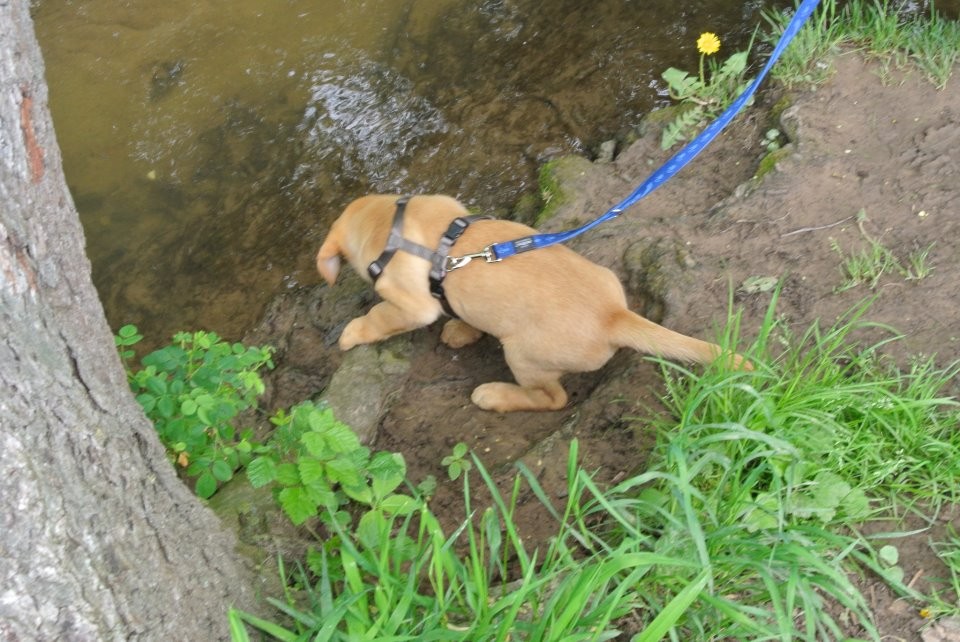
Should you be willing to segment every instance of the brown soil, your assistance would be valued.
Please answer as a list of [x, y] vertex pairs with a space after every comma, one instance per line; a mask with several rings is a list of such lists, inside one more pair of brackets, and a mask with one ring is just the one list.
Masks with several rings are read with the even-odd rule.
[[[743, 334], [749, 341], [761, 321], [771, 294], [742, 287], [752, 277], [775, 277], [784, 283], [778, 312], [795, 328], [804, 329], [817, 319], [828, 324], [869, 294], [877, 295], [868, 319], [895, 326], [905, 337], [890, 348], [897, 359], [916, 353], [935, 354], [942, 365], [960, 358], [960, 282], [956, 270], [959, 247], [956, 212], [960, 207], [960, 89], [956, 83], [939, 92], [917, 72], [890, 72], [853, 54], [836, 58], [833, 78], [818, 89], [765, 95], [682, 173], [616, 220], [575, 241], [573, 248], [622, 275], [636, 309], [678, 331], [711, 339], [725, 317], [730, 291], [743, 311]], [[498, 345], [492, 338], [455, 352], [439, 343], [439, 325], [411, 334], [404, 349], [411, 366], [388, 380], [374, 446], [404, 453], [413, 482], [430, 475], [446, 480], [441, 460], [459, 440], [468, 443], [507, 490], [520, 460], [533, 472], [550, 497], [563, 501], [567, 452], [571, 437], [579, 438], [581, 462], [604, 485], [642, 469], [656, 435], [638, 418], [656, 408], [662, 387], [659, 369], [638, 355], [621, 353], [598, 373], [568, 377], [571, 404], [560, 412], [501, 415], [480, 411], [469, 402], [470, 391], [481, 382], [510, 378]], [[330, 303], [327, 287], [319, 286], [282, 295], [263, 324], [246, 339], [280, 346], [271, 402], [277, 406], [293, 404], [322, 390], [344, 358], [334, 347], [343, 321], [369, 307], [370, 295]], [[626, 147], [612, 164], [569, 159], [556, 167], [566, 197], [544, 229], [559, 230], [600, 214], [639, 184], [665, 157], [654, 133]], [[862, 285], [837, 293], [843, 279], [834, 243], [848, 254], [867, 247], [864, 232], [880, 242], [904, 264], [911, 253], [932, 246], [927, 261], [934, 269], [926, 278], [909, 280], [895, 272], [881, 277], [874, 291]], [[897, 600], [868, 577], [863, 588], [876, 607], [879, 628], [888, 640], [919, 640], [924, 622], [913, 605]], [[930, 531], [897, 543], [907, 578], [917, 577], [917, 589], [928, 579], [945, 575], [928, 545]], [[518, 518], [522, 535], [533, 543], [551, 535], [554, 526], [531, 493], [521, 496]], [[451, 527], [464, 519], [460, 482], [442, 481], [432, 507]], [[774, 169], [755, 179], [765, 153], [763, 135], [774, 126], [790, 134], [790, 140]], [[859, 229], [856, 217], [861, 210], [867, 218]], [[774, 117], [776, 105], [791, 106]]]

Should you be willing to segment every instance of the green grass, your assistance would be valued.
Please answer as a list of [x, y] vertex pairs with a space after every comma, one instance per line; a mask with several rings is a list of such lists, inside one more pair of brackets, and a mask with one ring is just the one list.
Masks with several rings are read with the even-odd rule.
[[[775, 298], [757, 338], [755, 362], [760, 364], [756, 372], [737, 376], [711, 371], [699, 376], [670, 364], [668, 372], [679, 372], [683, 376], [668, 376], [668, 400], [681, 426], [731, 423], [788, 441], [798, 449], [793, 461], [779, 473], [795, 485], [808, 476], [802, 472], [808, 462], [817, 470], [835, 472], [854, 488], [860, 488], [876, 497], [912, 497], [934, 507], [957, 501], [956, 479], [960, 478], [960, 435], [957, 431], [960, 404], [945, 392], [958, 371], [957, 364], [939, 369], [932, 359], [917, 359], [903, 369], [881, 354], [884, 346], [898, 338], [893, 329], [863, 321], [870, 301], [863, 302], [827, 329], [816, 323], [796, 338], [774, 318]], [[867, 336], [880, 337], [864, 343]], [[776, 347], [785, 348], [774, 357]]]
[[[901, 68], [913, 66], [919, 69], [939, 88], [943, 88], [952, 74], [955, 63], [960, 59], [960, 23], [942, 18], [939, 14], [923, 15], [899, 11], [887, 2], [854, 0], [839, 7], [836, 0], [824, 0], [809, 22], [800, 32], [772, 71], [772, 75], [788, 86], [819, 84], [830, 75], [829, 59], [843, 47], [857, 49], [880, 61], [885, 71], [892, 66]], [[768, 42], [776, 41], [786, 24], [789, 16], [777, 13], [765, 15], [770, 27]]]
[[468, 517], [452, 534], [446, 534], [425, 503], [419, 513], [383, 532], [379, 543], [366, 547], [342, 530], [318, 550], [311, 573], [301, 569], [296, 580], [308, 599], [298, 602], [291, 591], [286, 600], [270, 600], [293, 624], [285, 626], [234, 610], [229, 613], [233, 640], [248, 640], [247, 624], [280, 640], [542, 640], [610, 640], [620, 634], [616, 622], [644, 605], [643, 589], [656, 568], [686, 568], [690, 578], [674, 592], [657, 588], [656, 612], [651, 610], [647, 629], [638, 639], [657, 640], [676, 623], [705, 588], [709, 576], [693, 561], [651, 551], [646, 537], [641, 540], [622, 538], [613, 543], [584, 528], [577, 516], [578, 506], [592, 485], [587, 475], [576, 466], [577, 446], [574, 441], [570, 451], [568, 501], [563, 515], [553, 512], [558, 522], [558, 535], [543, 551], [527, 551], [512, 517], [523, 481], [541, 498], [546, 498], [534, 475], [522, 468], [509, 498], [502, 498], [482, 463], [475, 458], [476, 471], [495, 498], [491, 506], [475, 510], [470, 506], [470, 474], [463, 475]]
[[904, 261], [899, 260], [880, 240], [866, 231], [865, 224], [869, 219], [862, 208], [855, 218], [862, 237], [867, 244], [866, 248], [846, 254], [835, 239], [831, 239], [831, 247], [841, 258], [840, 270], [844, 281], [834, 289], [840, 292], [862, 285], [875, 289], [884, 275], [896, 273], [906, 280], [921, 280], [930, 275], [934, 268], [929, 262], [929, 254], [934, 244], [922, 249], [917, 249], [910, 253]]
[[956, 616], [960, 615], [960, 537], [951, 525], [947, 530], [946, 540], [933, 543], [933, 549], [947, 570], [948, 576], [942, 580], [942, 586], [934, 589], [929, 612], [930, 616], [941, 615]]

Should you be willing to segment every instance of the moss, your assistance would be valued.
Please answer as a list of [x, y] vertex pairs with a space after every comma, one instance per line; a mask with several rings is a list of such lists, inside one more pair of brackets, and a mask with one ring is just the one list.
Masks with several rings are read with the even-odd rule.
[[537, 227], [552, 217], [564, 199], [557, 173], [557, 169], [563, 158], [549, 161], [542, 166], [540, 170], [538, 180], [540, 195], [543, 205], [534, 222]]
[[529, 225], [533, 225], [537, 221], [541, 206], [541, 198], [538, 194], [524, 193], [519, 198], [512, 210], [509, 217], [512, 220]]
[[786, 93], [775, 103], [771, 107], [769, 111], [769, 120], [773, 123], [780, 123], [782, 114], [790, 107], [794, 104], [795, 100], [794, 96], [790, 93]]
[[793, 148], [791, 144], [769, 153], [761, 159], [754, 176], [754, 179], [760, 179], [768, 173], [774, 170], [779, 162], [793, 153]]
[[561, 205], [569, 201], [572, 192], [576, 189], [570, 185], [576, 185], [578, 179], [593, 169], [592, 163], [584, 157], [571, 155], [554, 159], [544, 164], [540, 171], [538, 180], [543, 207], [536, 217], [535, 226], [538, 227], [555, 216]]

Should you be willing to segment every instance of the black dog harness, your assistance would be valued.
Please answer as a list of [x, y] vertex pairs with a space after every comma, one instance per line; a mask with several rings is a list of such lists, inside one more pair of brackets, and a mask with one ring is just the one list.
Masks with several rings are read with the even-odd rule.
[[411, 197], [403, 196], [396, 201], [396, 210], [386, 246], [380, 256], [368, 266], [368, 274], [375, 283], [391, 259], [398, 250], [412, 254], [430, 262], [429, 285], [430, 292], [440, 303], [447, 314], [455, 319], [460, 317], [453, 311], [445, 296], [442, 283], [447, 273], [452, 269], [466, 265], [469, 259], [449, 257], [449, 252], [457, 240], [470, 224], [478, 220], [492, 218], [488, 216], [475, 216], [459, 217], [453, 220], [441, 238], [435, 251], [405, 239], [402, 234], [405, 208]]

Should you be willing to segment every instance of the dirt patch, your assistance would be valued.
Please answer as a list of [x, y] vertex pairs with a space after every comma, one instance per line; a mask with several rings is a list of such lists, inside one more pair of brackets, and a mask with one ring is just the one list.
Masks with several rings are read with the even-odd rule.
[[[576, 240], [571, 247], [622, 275], [635, 309], [683, 333], [710, 339], [723, 321], [731, 289], [743, 313], [743, 333], [748, 340], [760, 324], [771, 295], [743, 286], [755, 277], [775, 277], [785, 283], [778, 311], [799, 330], [818, 319], [827, 325], [866, 296], [877, 295], [868, 318], [894, 326], [905, 338], [890, 348], [896, 358], [935, 353], [942, 364], [960, 357], [960, 282], [956, 270], [959, 247], [956, 212], [960, 203], [960, 91], [955, 83], [939, 92], [916, 72], [889, 72], [853, 53], [835, 59], [835, 75], [823, 87], [786, 96], [769, 92], [680, 174], [619, 218]], [[621, 353], [599, 372], [567, 377], [572, 402], [560, 412], [501, 415], [477, 410], [468, 395], [479, 382], [510, 379], [499, 347], [493, 338], [455, 352], [439, 343], [439, 325], [409, 335], [400, 351], [407, 362], [386, 389], [372, 438], [377, 448], [403, 453], [413, 482], [432, 474], [441, 482], [433, 507], [450, 527], [464, 519], [459, 482], [446, 482], [441, 460], [461, 440], [477, 452], [505, 490], [515, 474], [514, 462], [523, 461], [551, 497], [563, 500], [567, 449], [571, 437], [580, 439], [582, 464], [604, 485], [643, 468], [654, 438], [650, 428], [634, 419], [655, 408], [662, 385], [658, 368], [637, 355]], [[323, 389], [344, 358], [334, 346], [343, 322], [369, 308], [370, 297], [357, 282], [347, 282], [347, 296], [321, 286], [285, 293], [246, 341], [278, 345], [278, 368], [272, 379], [271, 404], [282, 407], [312, 396]], [[654, 133], [628, 146], [611, 164], [568, 158], [555, 167], [565, 197], [543, 229], [561, 230], [599, 215], [635, 188], [665, 157]], [[912, 279], [893, 269], [880, 277], [873, 289], [863, 284], [844, 290], [840, 256], [870, 247], [869, 238], [882, 245], [904, 267], [924, 249], [929, 274]], [[880, 584], [866, 582], [885, 639], [919, 640], [922, 622], [913, 607], [886, 594]], [[944, 576], [927, 544], [930, 533], [922, 532], [916, 547], [901, 545], [901, 563], [908, 578], [921, 571], [928, 577]], [[518, 519], [522, 536], [539, 542], [554, 530], [536, 498], [523, 496]], [[789, 145], [767, 162], [764, 134], [773, 126], [789, 134]], [[771, 114], [774, 103], [792, 105], [775, 119]], [[761, 178], [753, 178], [760, 168], [773, 168]]]

